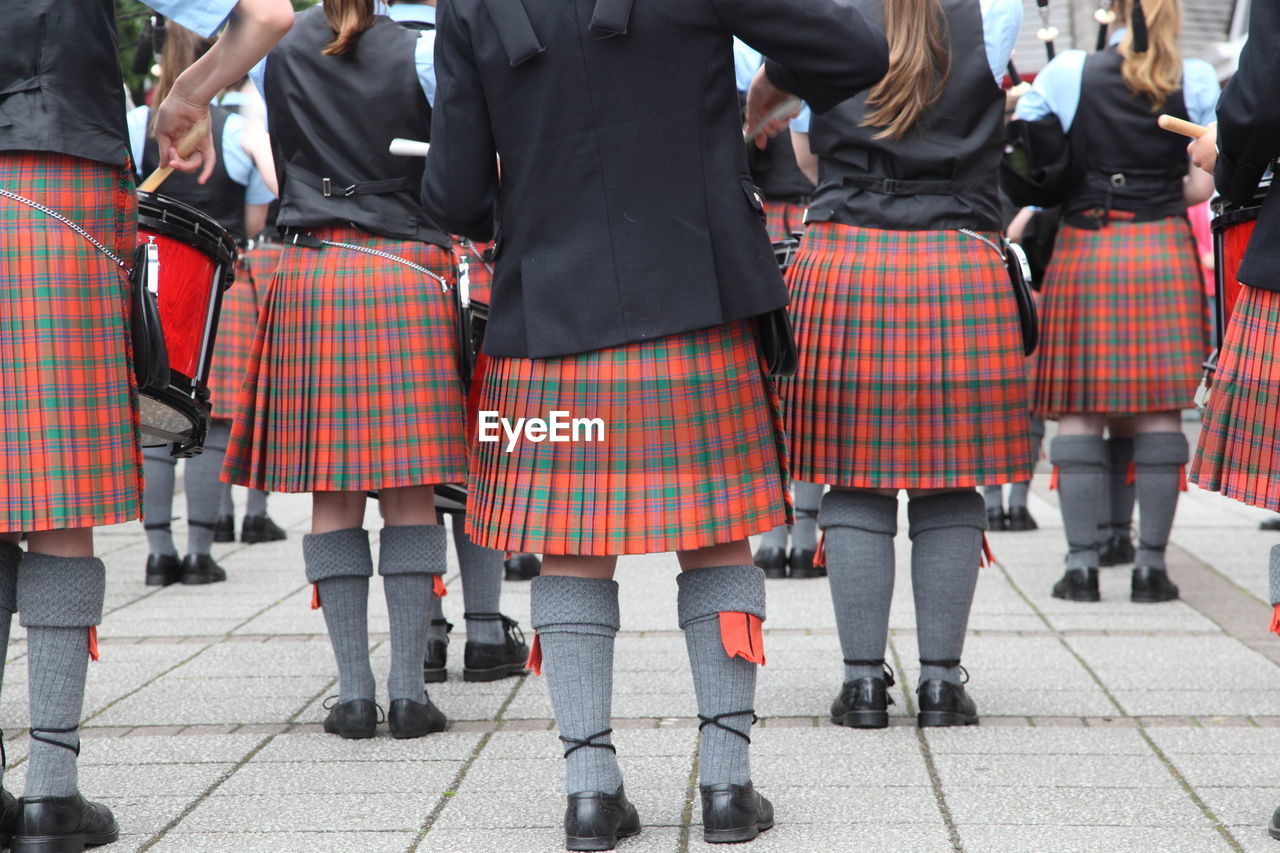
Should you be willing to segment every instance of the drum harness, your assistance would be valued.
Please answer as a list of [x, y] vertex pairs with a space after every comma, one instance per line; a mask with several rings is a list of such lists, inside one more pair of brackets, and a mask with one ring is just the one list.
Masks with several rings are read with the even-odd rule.
[[85, 229], [77, 223], [66, 216], [47, 206], [26, 197], [0, 187], [0, 197], [11, 199], [41, 212], [65, 225], [85, 239], [96, 249], [112, 261], [121, 270], [127, 274], [129, 270], [129, 266]]

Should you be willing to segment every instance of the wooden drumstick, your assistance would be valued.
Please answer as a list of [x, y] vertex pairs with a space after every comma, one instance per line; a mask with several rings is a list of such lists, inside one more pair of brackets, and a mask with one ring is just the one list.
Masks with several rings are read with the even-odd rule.
[[[184, 158], [190, 155], [198, 146], [206, 134], [210, 132], [210, 124], [207, 120], [197, 123], [177, 144], [178, 155]], [[171, 175], [174, 170], [172, 166], [161, 166], [151, 173], [136, 189], [140, 192], [154, 192]]]
[[1158, 125], [1163, 129], [1194, 139], [1198, 139], [1208, 132], [1208, 128], [1167, 114], [1163, 114], [1158, 117]]

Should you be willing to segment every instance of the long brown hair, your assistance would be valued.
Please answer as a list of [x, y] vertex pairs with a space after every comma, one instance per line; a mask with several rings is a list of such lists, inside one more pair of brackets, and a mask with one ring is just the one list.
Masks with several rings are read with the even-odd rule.
[[324, 13], [329, 26], [335, 32], [335, 37], [321, 52], [326, 55], [339, 55], [348, 53], [354, 48], [356, 40], [360, 34], [371, 27], [374, 22], [374, 0], [323, 0]]
[[[153, 93], [152, 104], [158, 107], [169, 93], [178, 77], [212, 47], [214, 40], [204, 38], [170, 20], [164, 23], [164, 42], [159, 61], [159, 73]], [[157, 111], [152, 109], [149, 116], [148, 127], [149, 134], [153, 134]]]
[[1127, 87], [1134, 95], [1145, 95], [1151, 102], [1152, 112], [1159, 112], [1171, 94], [1181, 88], [1183, 72], [1182, 59], [1176, 43], [1180, 33], [1182, 16], [1178, 0], [1141, 0], [1146, 23], [1148, 47], [1144, 53], [1135, 53], [1133, 47], [1132, 3], [1128, 0], [1120, 0], [1122, 16], [1129, 28], [1118, 48], [1123, 57], [1122, 76]]
[[884, 0], [885, 31], [889, 48], [889, 68], [887, 74], [868, 94], [866, 102], [870, 111], [862, 122], [864, 126], [882, 128], [875, 138], [900, 139], [915, 125], [923, 112], [940, 98], [950, 73], [951, 61], [948, 24], [939, 0]]

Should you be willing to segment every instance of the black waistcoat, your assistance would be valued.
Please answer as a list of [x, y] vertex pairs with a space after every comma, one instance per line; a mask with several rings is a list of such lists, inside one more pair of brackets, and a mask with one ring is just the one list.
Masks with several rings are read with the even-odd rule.
[[0, 150], [28, 150], [57, 152], [122, 166], [128, 156], [123, 83], [118, 57], [114, 0], [1, 0], [0, 5]]
[[[1002, 146], [1004, 96], [989, 68], [984, 43], [983, 23], [978, 0], [941, 0], [950, 31], [951, 69], [943, 94], [901, 139], [874, 138], [881, 128], [861, 126], [867, 110], [865, 92], [812, 121], [810, 143], [820, 159], [819, 186], [810, 205], [808, 220], [892, 230], [925, 230], [965, 228], [997, 232], [1001, 227], [997, 172]], [[853, 0], [867, 18], [883, 27], [883, 0]]]
[[431, 113], [416, 73], [415, 50], [419, 35], [382, 15], [359, 37], [353, 50], [342, 56], [324, 56], [321, 51], [334, 37], [320, 6], [298, 14], [292, 29], [268, 57], [265, 80], [268, 121], [280, 187], [280, 228], [349, 223], [377, 235], [449, 245], [449, 238], [432, 223], [418, 200], [425, 159], [390, 155], [387, 145], [395, 136], [429, 141]]
[[1069, 133], [1073, 189], [1063, 210], [1068, 214], [1095, 208], [1108, 208], [1139, 213], [1141, 218], [1159, 218], [1186, 213], [1182, 181], [1187, 172], [1186, 140], [1159, 128], [1155, 119], [1161, 111], [1186, 120], [1188, 115], [1181, 89], [1171, 94], [1161, 109], [1153, 110], [1146, 95], [1134, 95], [1125, 85], [1121, 72], [1122, 58], [1115, 46], [1106, 51], [1092, 54], [1086, 59], [1082, 77], [1080, 102]]
[[[246, 239], [244, 217], [245, 187], [232, 179], [226, 169], [223, 148], [223, 136], [229, 110], [215, 105], [210, 108], [212, 120], [211, 130], [217, 161], [213, 173], [207, 182], [201, 186], [195, 175], [175, 171], [164, 183], [162, 194], [187, 204], [209, 215], [230, 232], [239, 243]], [[159, 166], [158, 143], [149, 135], [145, 140], [141, 173], [145, 177]]]

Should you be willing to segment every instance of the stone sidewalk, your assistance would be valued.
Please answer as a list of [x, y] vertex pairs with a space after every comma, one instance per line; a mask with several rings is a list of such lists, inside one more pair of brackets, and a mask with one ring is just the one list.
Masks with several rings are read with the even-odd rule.
[[[1199, 491], [1186, 493], [1169, 555], [1184, 601], [1165, 605], [1133, 605], [1127, 601], [1127, 569], [1104, 570], [1102, 604], [1068, 604], [1048, 596], [1064, 551], [1054, 498], [1042, 473], [1032, 497], [1041, 532], [991, 535], [997, 564], [982, 572], [965, 659], [983, 724], [975, 729], [919, 731], [914, 725], [915, 640], [904, 537], [890, 651], [900, 681], [888, 731], [852, 731], [830, 726], [824, 714], [841, 681], [839, 659], [826, 581], [769, 581], [768, 664], [761, 673], [753, 777], [777, 806], [778, 826], [744, 851], [1280, 851], [1263, 827], [1280, 798], [1280, 638], [1267, 634], [1266, 557], [1279, 536], [1256, 530], [1261, 513]], [[299, 553], [310, 502], [298, 496], [274, 496], [271, 513], [291, 531], [288, 543], [217, 546], [231, 581], [211, 588], [147, 588], [142, 583], [145, 542], [139, 524], [107, 529], [98, 539], [109, 569], [108, 614], [101, 629], [101, 661], [90, 668], [81, 775], [84, 791], [115, 808], [124, 835], [110, 850], [227, 851], [553, 851], [561, 848], [561, 763], [545, 688], [534, 676], [475, 686], [460, 681], [462, 605], [456, 570], [450, 572], [446, 612], [457, 625], [449, 682], [430, 691], [452, 721], [448, 732], [414, 741], [344, 741], [321, 733], [322, 700], [337, 690], [321, 614], [311, 611]], [[623, 630], [617, 646], [616, 739], [629, 790], [645, 822], [642, 836], [621, 843], [626, 851], [704, 851], [696, 797], [696, 713], [682, 637], [675, 625], [675, 562], [666, 556], [622, 561]], [[27, 750], [25, 643], [16, 625], [0, 709], [9, 756], [8, 787], [20, 794]], [[385, 606], [377, 580], [371, 598], [375, 671], [387, 670]], [[527, 624], [528, 584], [506, 583], [503, 609]]]

